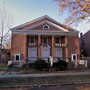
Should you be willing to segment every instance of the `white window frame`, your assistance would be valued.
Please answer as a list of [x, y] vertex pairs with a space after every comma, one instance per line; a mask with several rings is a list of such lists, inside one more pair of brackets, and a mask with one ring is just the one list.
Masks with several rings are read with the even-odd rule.
[[[50, 26], [46, 24], [43, 26], [43, 29], [50, 29]], [[48, 28], [45, 28], [46, 25]]]
[[[14, 61], [20, 61], [20, 54], [14, 54]], [[16, 60], [16, 56], [18, 55], [19, 56], [19, 60]]]
[[[72, 61], [78, 61], [77, 60], [77, 54], [71, 54]], [[76, 59], [76, 60], [74, 60], [74, 55]]]

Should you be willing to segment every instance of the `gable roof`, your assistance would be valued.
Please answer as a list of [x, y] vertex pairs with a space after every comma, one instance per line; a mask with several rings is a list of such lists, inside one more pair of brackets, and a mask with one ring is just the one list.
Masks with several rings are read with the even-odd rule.
[[[73, 31], [78, 33], [79, 31], [76, 30], [70, 27], [69, 27], [66, 25], [60, 23], [47, 15], [45, 15], [43, 16], [28, 22], [15, 27], [11, 29], [11, 31], [20, 29], [21, 28], [36, 22], [40, 20], [45, 19], [45, 18], [51, 20], [49, 21], [46, 20], [46, 22], [52, 25], [53, 25], [58, 28], [65, 31]], [[53, 22], [54, 22], [54, 23], [53, 24]], [[33, 26], [32, 25], [32, 27], [33, 27]]]

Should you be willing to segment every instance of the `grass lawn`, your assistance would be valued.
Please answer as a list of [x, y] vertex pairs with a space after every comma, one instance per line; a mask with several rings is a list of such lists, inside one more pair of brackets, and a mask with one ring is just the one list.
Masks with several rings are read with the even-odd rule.
[[28, 85], [41, 84], [54, 84], [58, 83], [56, 84], [63, 83], [68, 83], [81, 82], [90, 82], [90, 76], [86, 75], [87, 76], [59, 76], [55, 77], [57, 76], [49, 77], [43, 77], [35, 78], [37, 77], [33, 78], [10, 78], [12, 79], [8, 78], [10, 79], [6, 78], [8, 79], [2, 79], [4, 78], [0, 79], [0, 86], [6, 86], [10, 85], [8, 86], [17, 85]]
[[50, 73], [62, 73], [65, 72], [63, 73], [67, 72], [65, 73], [69, 72], [71, 73], [72, 72], [83, 72], [87, 71], [90, 72], [90, 69], [77, 69], [67, 70], [69, 69], [62, 71], [56, 71], [54, 67], [52, 70], [47, 71], [43, 70], [41, 71], [33, 69], [25, 70], [20, 70], [19, 73], [22, 74], [37, 74]]
[[43, 70], [41, 71], [33, 69], [29, 70], [20, 70], [19, 73], [24, 74], [41, 74], [46, 73], [50, 73], [59, 72], [57, 71], [47, 71]]
[[8, 68], [7, 64], [3, 63], [1, 64], [0, 62], [0, 71], [6, 71]]

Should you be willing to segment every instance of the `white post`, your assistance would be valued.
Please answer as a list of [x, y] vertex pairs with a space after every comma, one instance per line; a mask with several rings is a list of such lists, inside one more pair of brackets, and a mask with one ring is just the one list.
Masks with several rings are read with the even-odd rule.
[[53, 65], [53, 58], [51, 56], [49, 57], [51, 68]]

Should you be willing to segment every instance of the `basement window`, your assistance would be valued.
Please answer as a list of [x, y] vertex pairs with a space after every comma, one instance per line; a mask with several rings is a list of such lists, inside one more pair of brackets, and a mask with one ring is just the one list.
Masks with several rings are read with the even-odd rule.
[[20, 54], [15, 54], [14, 57], [15, 62], [16, 61], [20, 61]]
[[77, 54], [72, 54], [72, 61], [76, 61], [77, 59]]

